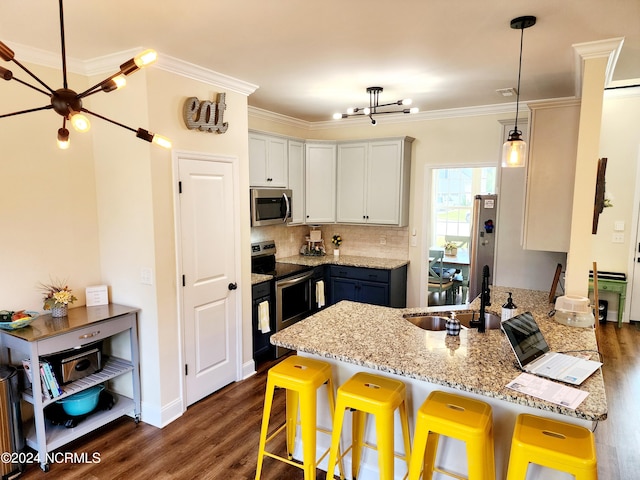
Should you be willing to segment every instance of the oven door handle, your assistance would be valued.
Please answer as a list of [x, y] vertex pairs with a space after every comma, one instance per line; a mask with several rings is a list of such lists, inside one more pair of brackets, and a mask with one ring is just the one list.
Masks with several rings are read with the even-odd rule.
[[276, 288], [284, 288], [301, 283], [308, 280], [313, 277], [313, 271], [306, 273], [306, 274], [291, 278], [276, 281]]

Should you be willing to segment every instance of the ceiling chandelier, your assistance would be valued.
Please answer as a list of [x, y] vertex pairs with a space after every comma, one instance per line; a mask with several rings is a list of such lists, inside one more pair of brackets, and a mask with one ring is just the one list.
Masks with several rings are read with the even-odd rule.
[[411, 99], [405, 99], [390, 103], [384, 104], [379, 104], [379, 94], [383, 91], [382, 87], [373, 86], [366, 89], [366, 90], [370, 98], [369, 107], [349, 108], [345, 114], [337, 113], [332, 116], [336, 120], [355, 116], [367, 116], [370, 118], [372, 125], [376, 125], [376, 121], [373, 117], [373, 115], [396, 113], [400, 113], [411, 114], [416, 113], [420, 110], [416, 107], [392, 110], [387, 110], [386, 107], [396, 106], [394, 105], [407, 106], [412, 104]]
[[131, 131], [139, 138], [167, 148], [171, 148], [171, 142], [166, 138], [141, 128], [135, 129], [96, 113], [88, 110], [83, 105], [82, 100], [91, 95], [102, 91], [107, 93], [125, 86], [127, 76], [152, 63], [157, 59], [157, 53], [153, 50], [146, 50], [121, 65], [119, 71], [85, 91], [78, 93], [68, 88], [67, 75], [65, 38], [63, 14], [63, 0], [59, 0], [60, 27], [63, 81], [63, 87], [55, 90], [50, 87], [27, 68], [14, 58], [14, 52], [0, 40], [0, 58], [7, 62], [12, 61], [38, 83], [42, 87], [36, 86], [14, 77], [11, 71], [0, 66], [0, 77], [7, 81], [14, 80], [49, 97], [50, 103], [43, 106], [0, 115], [0, 118], [8, 117], [43, 110], [53, 109], [58, 114], [63, 117], [62, 127], [58, 130], [57, 138], [59, 148], [64, 149], [69, 148], [69, 131], [66, 126], [68, 120], [78, 132], [87, 132], [90, 128], [90, 122], [85, 113], [96, 117]]
[[521, 29], [520, 51], [518, 76], [516, 94], [516, 115], [514, 129], [509, 132], [508, 140], [503, 144], [502, 163], [502, 167], [523, 167], [525, 164], [527, 149], [526, 144], [522, 138], [522, 133], [518, 128], [517, 122], [518, 122], [519, 105], [521, 70], [522, 64], [523, 37], [524, 29], [535, 25], [536, 21], [536, 16], [522, 16], [511, 20], [510, 25], [512, 29]]

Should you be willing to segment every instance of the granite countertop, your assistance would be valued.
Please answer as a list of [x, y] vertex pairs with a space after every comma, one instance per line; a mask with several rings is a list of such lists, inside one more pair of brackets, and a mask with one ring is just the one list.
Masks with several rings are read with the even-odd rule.
[[[407, 321], [403, 316], [446, 308], [412, 308], [398, 309], [346, 301], [342, 301], [272, 336], [271, 341], [276, 345], [382, 371], [388, 372], [543, 410], [591, 421], [605, 420], [607, 416], [607, 405], [602, 372], [598, 371], [577, 388], [590, 392], [583, 403], [573, 410], [508, 389], [504, 386], [521, 374], [505, 335], [498, 329], [479, 333], [474, 329], [463, 329], [458, 337], [448, 337], [444, 331], [425, 331]], [[552, 307], [548, 302], [548, 292], [491, 287], [491, 306], [487, 307], [488, 312], [499, 313], [510, 291], [519, 312], [531, 311], [553, 351], [598, 350], [593, 329], [563, 326], [547, 316]], [[448, 306], [447, 310], [479, 309], [479, 298], [467, 306]]]
[[277, 259], [277, 262], [311, 266], [332, 265], [350, 266], [357, 267], [371, 268], [391, 270], [409, 264], [408, 260], [370, 257], [349, 255], [341, 255], [337, 256], [330, 254], [321, 256], [310, 256], [298, 255], [287, 257]]
[[252, 273], [251, 276], [251, 284], [254, 285], [258, 284], [263, 282], [270, 281], [274, 278], [273, 275], [262, 274]]

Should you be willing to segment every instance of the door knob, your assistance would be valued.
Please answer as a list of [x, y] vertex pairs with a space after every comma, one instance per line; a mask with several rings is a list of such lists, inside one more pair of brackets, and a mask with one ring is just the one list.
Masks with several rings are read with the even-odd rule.
[[237, 283], [229, 283], [228, 285], [228, 289], [231, 290], [236, 290], [237, 288]]

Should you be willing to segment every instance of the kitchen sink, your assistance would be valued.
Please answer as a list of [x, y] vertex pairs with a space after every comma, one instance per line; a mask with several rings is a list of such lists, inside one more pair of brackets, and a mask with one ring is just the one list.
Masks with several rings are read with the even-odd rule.
[[[487, 312], [485, 314], [486, 325], [486, 329], [499, 329], [501, 324], [501, 316], [491, 313]], [[468, 328], [471, 321], [472, 317], [477, 320], [479, 317], [479, 312], [462, 312], [456, 314], [456, 318], [460, 321], [461, 325]]]
[[[408, 315], [404, 316], [405, 319], [415, 325], [424, 330], [435, 331], [441, 331], [446, 329], [446, 320], [451, 317], [449, 312], [442, 312], [444, 315], [424, 315], [416, 316]], [[456, 313], [456, 317], [463, 328], [477, 328], [475, 327], [469, 327], [472, 317], [476, 319], [480, 316], [478, 312], [462, 312]], [[486, 312], [485, 315], [487, 329], [500, 329], [501, 317], [492, 313]]]
[[437, 331], [445, 330], [446, 328], [445, 324], [446, 324], [447, 317], [426, 315], [424, 316], [405, 316], [404, 318], [415, 325], [424, 330]]

